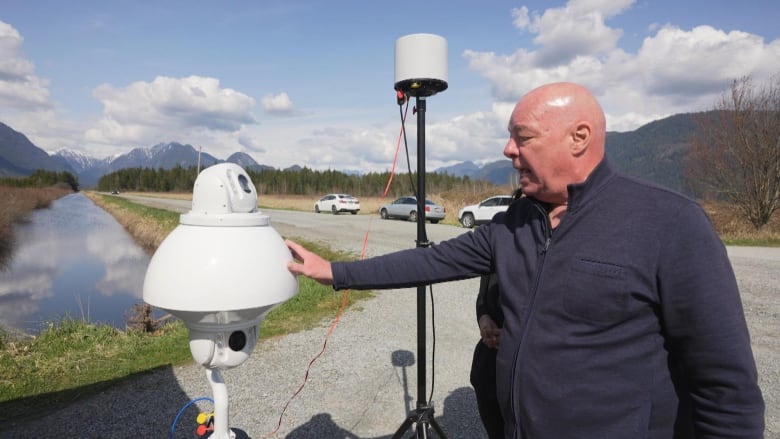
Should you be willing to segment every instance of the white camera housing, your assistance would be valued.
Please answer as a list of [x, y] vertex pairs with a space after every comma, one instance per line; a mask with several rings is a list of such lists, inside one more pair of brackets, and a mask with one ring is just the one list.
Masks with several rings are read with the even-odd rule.
[[258, 211], [256, 190], [245, 170], [235, 164], [223, 163], [204, 169], [196, 180], [193, 193], [192, 210], [180, 216], [180, 224], [160, 245], [150, 261], [144, 283], [144, 300], [151, 305], [167, 311], [184, 322], [190, 331], [190, 346], [195, 360], [207, 368], [228, 368], [237, 366], [247, 359], [257, 342], [258, 328], [263, 318], [273, 307], [297, 294], [297, 280], [286, 267], [292, 257], [281, 237], [270, 225], [270, 218]]
[[183, 321], [189, 330], [190, 348], [195, 361], [205, 367], [214, 398], [214, 427], [209, 439], [235, 439], [236, 435], [228, 426], [229, 412], [227, 389], [220, 371], [238, 366], [248, 359], [257, 343], [261, 321], [272, 308], [296, 295], [298, 290], [297, 280], [286, 267], [292, 257], [280, 235], [271, 227], [269, 217], [257, 210], [257, 191], [244, 169], [232, 163], [222, 163], [204, 169], [195, 180], [191, 212], [180, 215], [180, 223], [162, 242], [150, 261], [144, 282], [143, 299], [151, 305], [167, 311]]
[[401, 91], [410, 96], [423, 97], [429, 96], [445, 90], [448, 86], [447, 63], [447, 40], [440, 36], [426, 33], [408, 35], [397, 39], [395, 45], [395, 89]]

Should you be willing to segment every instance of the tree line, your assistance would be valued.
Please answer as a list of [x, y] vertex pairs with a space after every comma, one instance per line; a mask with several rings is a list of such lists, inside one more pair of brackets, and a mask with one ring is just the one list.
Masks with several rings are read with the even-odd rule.
[[[258, 194], [320, 196], [326, 193], [347, 193], [357, 196], [375, 197], [383, 195], [390, 179], [390, 172], [358, 174], [349, 174], [333, 170], [316, 170], [304, 168], [283, 170], [271, 169], [258, 170], [246, 169], [247, 173], [255, 184]], [[197, 168], [177, 166], [171, 169], [153, 168], [126, 168], [102, 176], [97, 183], [97, 191], [173, 192], [191, 192], [197, 175]], [[443, 173], [426, 173], [425, 190], [431, 194], [464, 188], [470, 188], [475, 184], [483, 185], [483, 182], [474, 182], [467, 176], [459, 177]], [[388, 196], [395, 197], [416, 193], [416, 174], [395, 174], [388, 190]]]
[[38, 169], [28, 176], [22, 177], [12, 177], [0, 178], [0, 185], [12, 187], [28, 187], [39, 188], [60, 185], [65, 185], [74, 191], [78, 191], [79, 187], [78, 178], [69, 172], [65, 171], [60, 172], [41, 169]]

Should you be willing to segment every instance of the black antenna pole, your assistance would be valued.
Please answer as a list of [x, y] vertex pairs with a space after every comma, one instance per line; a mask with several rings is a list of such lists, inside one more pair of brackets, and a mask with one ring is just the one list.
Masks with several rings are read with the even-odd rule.
[[[415, 438], [424, 439], [428, 437], [428, 429], [433, 428], [440, 438], [446, 439], [446, 435], [435, 420], [433, 407], [426, 398], [427, 387], [426, 382], [427, 363], [426, 354], [426, 286], [417, 286], [417, 295], [417, 408], [409, 413], [407, 418], [392, 437], [392, 439], [400, 439], [407, 430], [415, 426]], [[417, 212], [416, 218], [417, 228], [416, 247], [429, 247], [425, 224], [426, 219], [425, 212], [426, 201], [425, 184], [425, 125], [426, 97], [416, 95], [417, 125]]]

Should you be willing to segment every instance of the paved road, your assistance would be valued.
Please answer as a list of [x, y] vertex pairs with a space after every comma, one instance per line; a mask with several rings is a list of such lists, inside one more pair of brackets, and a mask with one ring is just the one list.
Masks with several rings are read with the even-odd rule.
[[[416, 289], [385, 291], [344, 315], [327, 342], [325, 353], [312, 365], [306, 386], [288, 407], [278, 431], [273, 434], [283, 408], [302, 383], [308, 363], [322, 350], [329, 321], [320, 327], [263, 343], [246, 363], [225, 373], [231, 404], [231, 426], [238, 430], [239, 437], [332, 438], [389, 438], [401, 424], [417, 399], [416, 330]], [[79, 403], [41, 421], [15, 425], [4, 437], [159, 437], [166, 435], [179, 408], [194, 398], [211, 395], [202, 367], [189, 365], [144, 375], [107, 393]], [[477, 279], [434, 285], [436, 343], [434, 372], [429, 366], [426, 376], [428, 388], [435, 379], [433, 397], [436, 419], [450, 438], [485, 438], [478, 419], [473, 393], [468, 382], [471, 354], [478, 335], [474, 318], [474, 301], [478, 285]], [[728, 249], [741, 289], [767, 406], [767, 438], [780, 438], [780, 347], [777, 336], [780, 331], [780, 249], [732, 247]], [[267, 210], [272, 226], [283, 236], [325, 241], [332, 246], [359, 254], [364, 238], [368, 235], [367, 256], [415, 246], [416, 224], [382, 219], [372, 215], [339, 215]], [[465, 228], [438, 224], [426, 226], [428, 240], [435, 242], [466, 232]], [[195, 412], [189, 411], [181, 419], [175, 437], [193, 437]], [[165, 201], [170, 209], [189, 211], [189, 202]], [[428, 318], [428, 359], [432, 357], [431, 322]], [[199, 403], [199, 407], [210, 408], [208, 403]]]

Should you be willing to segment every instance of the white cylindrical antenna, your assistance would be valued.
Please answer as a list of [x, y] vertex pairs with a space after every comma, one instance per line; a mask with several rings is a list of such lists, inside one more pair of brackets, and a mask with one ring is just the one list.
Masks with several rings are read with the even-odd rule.
[[430, 96], [444, 90], [448, 87], [447, 80], [447, 41], [443, 37], [433, 34], [421, 33], [404, 36], [396, 40], [395, 49], [395, 89], [401, 91], [410, 96]]

